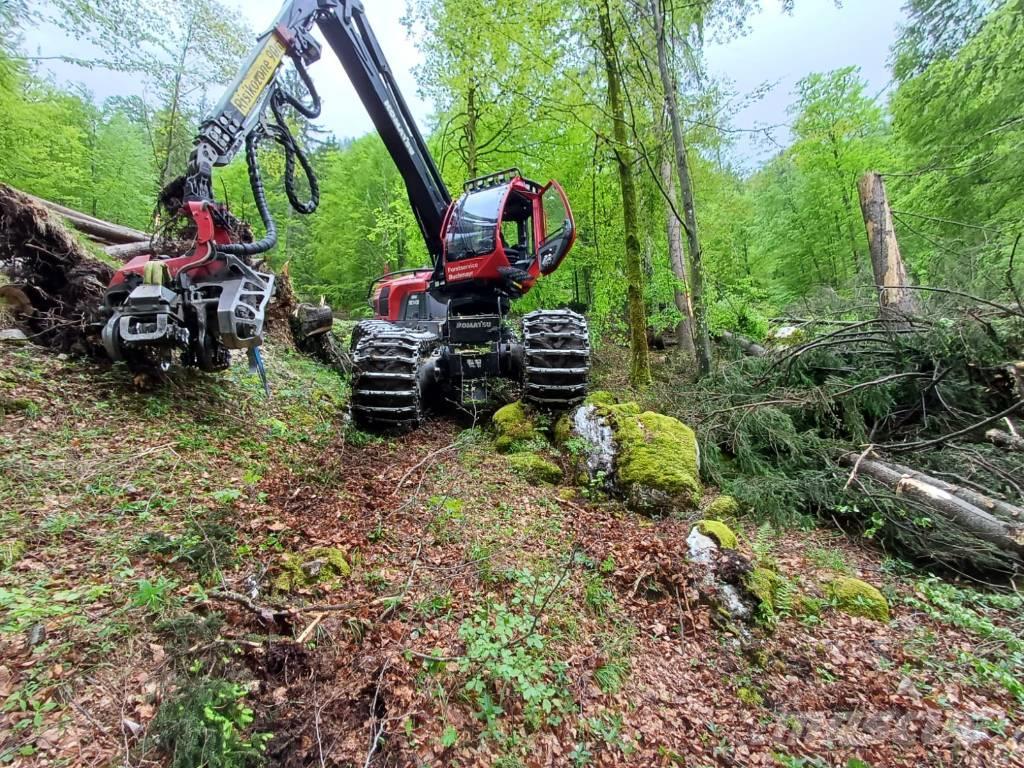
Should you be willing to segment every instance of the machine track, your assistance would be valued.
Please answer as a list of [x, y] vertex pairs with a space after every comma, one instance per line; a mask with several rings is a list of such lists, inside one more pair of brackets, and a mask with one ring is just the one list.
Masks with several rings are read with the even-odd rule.
[[586, 318], [570, 310], [536, 310], [523, 317], [524, 358], [524, 399], [541, 407], [563, 409], [582, 401], [586, 395], [590, 363], [590, 344]]
[[380, 430], [400, 430], [416, 428], [423, 419], [423, 390], [429, 379], [426, 369], [438, 340], [433, 334], [377, 320], [361, 322], [353, 332], [352, 357], [353, 365], [351, 411], [354, 422], [361, 428]]

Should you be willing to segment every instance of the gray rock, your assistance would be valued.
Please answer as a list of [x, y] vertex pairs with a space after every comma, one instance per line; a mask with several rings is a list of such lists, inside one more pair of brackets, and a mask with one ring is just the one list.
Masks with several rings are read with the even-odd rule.
[[10, 328], [6, 329], [0, 329], [0, 342], [19, 344], [27, 343], [29, 340], [24, 332], [17, 328]]

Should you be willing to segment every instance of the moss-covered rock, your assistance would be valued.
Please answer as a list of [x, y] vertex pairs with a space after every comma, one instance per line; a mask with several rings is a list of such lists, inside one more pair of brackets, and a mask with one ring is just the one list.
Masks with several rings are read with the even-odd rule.
[[627, 498], [627, 505], [636, 511], [655, 514], [667, 514], [677, 509], [694, 509], [698, 504], [703, 493], [699, 477], [699, 450], [694, 432], [686, 425], [672, 417], [652, 412], [642, 412], [637, 404], [632, 403], [598, 406], [599, 412], [607, 418], [612, 428], [617, 451], [615, 462], [615, 482]]
[[599, 390], [588, 394], [584, 401], [585, 405], [601, 405], [605, 406], [618, 404], [619, 400], [613, 393], [607, 391]]
[[532, 482], [543, 482], [555, 484], [562, 480], [563, 473], [560, 467], [536, 454], [518, 453], [508, 457], [512, 469], [522, 477]]
[[348, 577], [351, 572], [351, 567], [342, 550], [331, 547], [316, 547], [300, 553], [287, 553], [282, 556], [279, 573], [272, 582], [273, 590], [281, 592], [288, 592], [310, 587]]
[[890, 612], [888, 602], [878, 589], [863, 581], [849, 577], [836, 577], [825, 584], [825, 591], [839, 610], [851, 615], [869, 618], [884, 622], [888, 622], [890, 618]]
[[725, 524], [720, 521], [714, 520], [702, 520], [697, 522], [696, 527], [700, 533], [713, 539], [717, 542], [720, 548], [734, 550], [737, 548], [738, 540], [736, 534]]
[[755, 567], [744, 577], [744, 584], [748, 592], [756, 598], [765, 613], [770, 614], [774, 613], [776, 598], [783, 583], [783, 578], [776, 572], [763, 567]]
[[715, 498], [708, 507], [704, 514], [706, 518], [714, 520], [720, 520], [734, 518], [737, 516], [740, 510], [739, 504], [734, 497], [726, 495], [722, 495]]
[[563, 446], [573, 435], [573, 430], [572, 411], [561, 414], [555, 423], [552, 429], [552, 435], [553, 441], [556, 446]]
[[492, 419], [497, 435], [495, 446], [499, 452], [506, 453], [515, 452], [517, 447], [541, 437], [532, 416], [521, 401], [517, 401], [503, 407], [494, 413]]

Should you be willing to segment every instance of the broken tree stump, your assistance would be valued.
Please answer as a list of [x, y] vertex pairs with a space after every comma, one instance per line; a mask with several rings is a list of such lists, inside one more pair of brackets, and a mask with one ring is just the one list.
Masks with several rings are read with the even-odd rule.
[[892, 214], [881, 173], [868, 172], [861, 177], [858, 184], [861, 208], [866, 228], [875, 283], [879, 293], [879, 309], [880, 317], [896, 325], [904, 323], [906, 319], [917, 313], [917, 305], [912, 292], [909, 288], [909, 278], [902, 258], [894, 229]]

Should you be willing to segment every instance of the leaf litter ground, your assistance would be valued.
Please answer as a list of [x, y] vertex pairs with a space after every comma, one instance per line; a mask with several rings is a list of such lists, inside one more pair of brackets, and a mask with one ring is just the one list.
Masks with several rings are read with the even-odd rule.
[[[154, 394], [133, 392], [122, 371], [66, 360], [30, 347], [1, 350], [0, 393], [5, 414], [0, 432], [0, 552], [4, 569], [0, 589], [0, 755], [5, 762], [28, 765], [165, 765], [170, 748], [152, 726], [162, 706], [197, 679], [226, 679], [240, 684], [255, 718], [249, 731], [269, 733], [265, 758], [276, 765], [863, 765], [1022, 765], [1020, 665], [1020, 603], [1007, 596], [950, 603], [946, 584], [902, 572], [868, 546], [824, 531], [778, 532], [737, 521], [745, 554], [773, 561], [786, 580], [788, 596], [771, 619], [751, 627], [735, 627], [701, 598], [698, 575], [685, 560], [688, 519], [644, 519], [593, 493], [525, 482], [493, 450], [483, 429], [439, 419], [408, 436], [377, 439], [344, 426], [344, 382], [279, 346], [267, 352], [276, 397], [265, 403], [257, 382], [238, 367], [221, 377], [181, 375]], [[883, 588], [894, 608], [888, 625], [840, 613], [823, 598], [820, 582], [837, 573], [855, 574]], [[272, 584], [287, 562], [317, 547], [342, 552], [351, 571], [275, 593]]]

